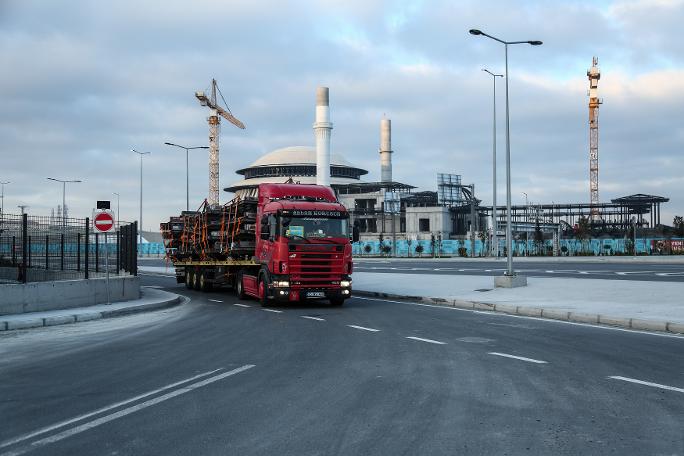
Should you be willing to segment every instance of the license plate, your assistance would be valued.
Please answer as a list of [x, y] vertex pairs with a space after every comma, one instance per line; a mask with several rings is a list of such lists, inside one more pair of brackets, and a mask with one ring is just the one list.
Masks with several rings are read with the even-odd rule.
[[320, 298], [325, 297], [325, 292], [319, 291], [311, 291], [306, 293], [306, 297], [313, 298]]

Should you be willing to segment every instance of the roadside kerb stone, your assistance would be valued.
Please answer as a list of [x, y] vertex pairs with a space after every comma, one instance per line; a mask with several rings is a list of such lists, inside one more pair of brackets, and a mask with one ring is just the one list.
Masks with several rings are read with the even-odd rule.
[[12, 320], [6, 322], [7, 330], [28, 329], [30, 328], [43, 327], [44, 323], [43, 318], [30, 318], [32, 319]]
[[102, 318], [102, 313], [100, 312], [82, 312], [84, 313], [79, 313], [75, 315], [74, 314], [75, 320], [78, 322], [89, 321], [100, 319]]
[[55, 316], [43, 318], [44, 326], [53, 326], [72, 323], [76, 322], [75, 316], [71, 315], [63, 315], [61, 316]]
[[399, 295], [389, 293], [354, 290], [354, 294], [361, 296], [376, 297], [401, 301], [420, 302], [469, 310], [490, 311], [523, 316], [598, 325], [606, 325], [638, 330], [665, 332], [684, 334], [684, 323], [678, 323], [618, 317], [594, 314], [575, 313], [563, 310], [489, 303], [469, 301], [457, 299], [451, 301], [441, 298]]
[[684, 323], [676, 323], [668, 322], [667, 325], [667, 329], [668, 331], [673, 333], [684, 334]]

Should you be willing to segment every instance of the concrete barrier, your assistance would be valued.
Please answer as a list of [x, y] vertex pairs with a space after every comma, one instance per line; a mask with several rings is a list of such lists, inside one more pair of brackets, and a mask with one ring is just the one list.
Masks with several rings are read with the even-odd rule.
[[[18, 284], [0, 284], [0, 315], [17, 314], [88, 306], [107, 302], [106, 279], [102, 278], [69, 280]], [[128, 301], [140, 298], [140, 285], [138, 276], [110, 277], [110, 302]]]

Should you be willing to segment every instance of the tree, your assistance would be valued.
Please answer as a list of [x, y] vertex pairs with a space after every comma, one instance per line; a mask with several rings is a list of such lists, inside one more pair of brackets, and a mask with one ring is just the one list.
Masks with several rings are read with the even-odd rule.
[[540, 253], [544, 240], [544, 238], [543, 233], [540, 226], [539, 220], [537, 218], [536, 222], [534, 234], [535, 250], [536, 250], [538, 255]]
[[419, 254], [419, 257], [422, 257], [422, 254], [424, 250], [424, 247], [420, 244], [418, 244], [415, 249], [415, 252]]
[[585, 242], [589, 238], [590, 234], [590, 225], [589, 220], [585, 217], [581, 217], [578, 221], [574, 228], [574, 237], [582, 243], [582, 251], [586, 253]]

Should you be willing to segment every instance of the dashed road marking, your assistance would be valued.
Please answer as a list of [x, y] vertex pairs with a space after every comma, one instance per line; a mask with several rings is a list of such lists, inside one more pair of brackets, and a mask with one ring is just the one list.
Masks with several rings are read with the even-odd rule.
[[546, 364], [547, 362], [542, 360], [538, 360], [530, 358], [524, 357], [508, 354], [496, 352], [490, 352], [487, 354], [498, 356], [529, 362], [539, 364]]
[[408, 336], [407, 339], [435, 344], [440, 345], [446, 345], [446, 343], [444, 342], [434, 340], [430, 339], [423, 338], [411, 336]]
[[318, 321], [325, 321], [325, 319], [317, 317], [309, 316], [301, 316], [301, 318], [303, 318]]
[[221, 303], [224, 301], [220, 300], [212, 299], [208, 299], [208, 301]]
[[265, 309], [260, 309], [267, 312], [278, 313], [282, 313], [284, 312], [279, 310], [273, 309], [263, 308]]
[[354, 325], [346, 325], [349, 327], [356, 329], [363, 330], [371, 332], [379, 332], [380, 330], [372, 328], [370, 328]]
[[232, 305], [236, 306], [243, 307], [247, 308], [252, 307], [252, 306], [244, 304], [236, 303]]
[[643, 385], [677, 392], [684, 393], [684, 388], [679, 388], [651, 382], [619, 376], [609, 376], [608, 378]]

